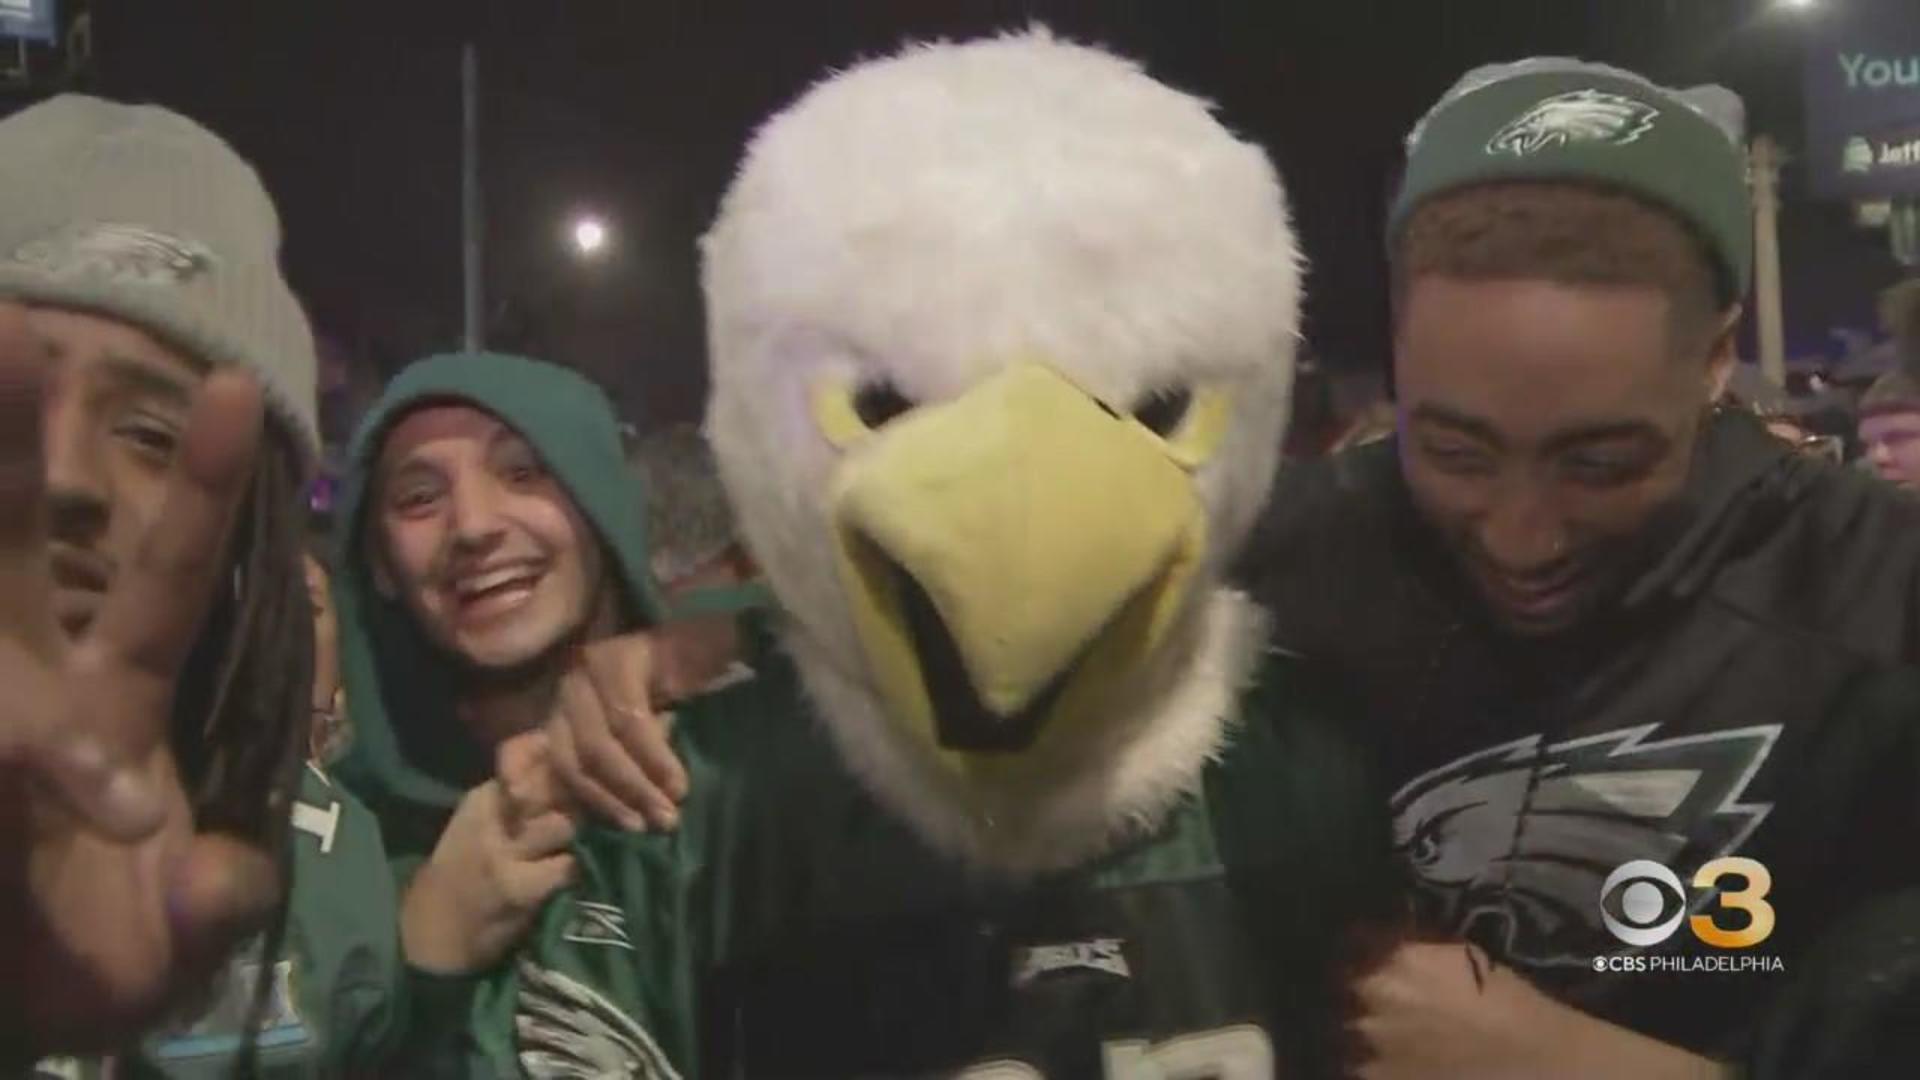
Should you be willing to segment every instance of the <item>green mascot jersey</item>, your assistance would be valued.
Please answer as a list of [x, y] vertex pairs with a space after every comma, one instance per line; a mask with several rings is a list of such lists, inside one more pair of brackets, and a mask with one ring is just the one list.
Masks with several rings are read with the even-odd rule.
[[1332, 964], [1342, 928], [1391, 896], [1384, 804], [1292, 661], [1274, 654], [1246, 696], [1227, 751], [1205, 770], [1203, 786], [1155, 834], [1087, 866], [1016, 885], [980, 875], [927, 847], [859, 787], [804, 707], [793, 669], [764, 653], [761, 676], [683, 707], [674, 735], [693, 782], [679, 830], [670, 834], [627, 834], [591, 827], [578, 838], [579, 884], [551, 902], [521, 955], [478, 988], [469, 1022], [466, 1075], [556, 1077], [899, 1076], [1089, 1077], [1314, 1075], [1330, 1070]]

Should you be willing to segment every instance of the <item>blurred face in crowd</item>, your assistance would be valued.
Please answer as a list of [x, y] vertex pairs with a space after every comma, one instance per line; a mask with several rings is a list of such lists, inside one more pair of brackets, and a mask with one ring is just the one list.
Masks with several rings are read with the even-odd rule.
[[1867, 415], [1860, 420], [1859, 431], [1866, 457], [1879, 476], [1909, 491], [1920, 492], [1920, 412], [1902, 410]]
[[345, 745], [344, 696], [340, 691], [338, 622], [330, 591], [330, 577], [324, 565], [309, 553], [303, 557], [305, 578], [315, 620], [315, 655], [312, 700], [312, 721], [309, 733], [309, 759], [326, 764], [336, 759]]
[[316, 707], [329, 705], [338, 683], [338, 627], [336, 614], [331, 601], [329, 574], [321, 562], [309, 554], [302, 557], [309, 599], [315, 616], [315, 661], [314, 700]]
[[27, 310], [27, 326], [49, 368], [43, 430], [48, 512], [49, 566], [53, 580], [55, 615], [69, 637], [81, 633], [94, 619], [119, 569], [127, 565], [162, 506], [167, 477], [184, 434], [194, 393], [202, 377], [202, 366], [144, 332], [113, 320], [78, 312], [38, 307]]
[[1395, 354], [1402, 470], [1416, 504], [1445, 542], [1497, 621], [1514, 633], [1535, 637], [1567, 629], [1624, 586], [1638, 544], [1654, 515], [1678, 496], [1686, 482], [1697, 436], [1721, 373], [1732, 360], [1729, 336], [1682, 348], [1667, 294], [1651, 285], [1574, 285], [1527, 278], [1482, 280], [1426, 274], [1409, 282], [1402, 297]]
[[599, 544], [572, 500], [524, 437], [489, 413], [463, 404], [425, 406], [403, 417], [387, 435], [379, 456], [374, 521], [378, 527], [384, 585], [401, 597], [429, 638], [477, 667], [510, 670], [544, 658], [555, 648], [612, 619]]
[[[710, 614], [673, 618], [654, 631], [656, 682], [669, 699], [687, 698], [723, 675], [741, 656], [741, 632], [735, 614]], [[750, 558], [735, 544], [719, 554], [674, 577], [656, 575], [669, 608], [702, 590], [732, 587], [751, 580], [758, 573]]]

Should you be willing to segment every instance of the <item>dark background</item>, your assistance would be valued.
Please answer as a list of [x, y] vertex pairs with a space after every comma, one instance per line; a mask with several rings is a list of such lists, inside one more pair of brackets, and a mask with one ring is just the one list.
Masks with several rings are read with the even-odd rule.
[[[1333, 369], [1378, 369], [1388, 353], [1384, 269], [1379, 237], [1404, 131], [1469, 66], [1533, 54], [1575, 55], [1621, 64], [1668, 83], [1724, 82], [1747, 98], [1751, 129], [1775, 134], [1791, 151], [1803, 142], [1799, 69], [1808, 21], [1874, 2], [1920, 17], [1916, 0], [1817, 0], [1827, 11], [1780, 11], [1768, 0], [1110, 0], [1106, 3], [915, 0], [743, 4], [652, 0], [533, 0], [467, 4], [301, 0], [69, 0], [67, 15], [92, 7], [93, 59], [76, 84], [125, 99], [158, 101], [205, 121], [256, 163], [283, 209], [288, 269], [326, 341], [333, 434], [379, 379], [409, 358], [458, 343], [460, 324], [459, 43], [474, 39], [481, 53], [488, 318], [493, 340], [575, 365], [607, 385], [629, 419], [644, 424], [697, 417], [705, 384], [695, 246], [751, 128], [833, 66], [890, 50], [905, 38], [970, 36], [1041, 20], [1066, 36], [1103, 43], [1142, 60], [1158, 78], [1216, 100], [1227, 124], [1271, 149], [1288, 181], [1311, 264], [1308, 337]], [[1848, 206], [1809, 202], [1799, 170], [1788, 169], [1782, 227], [1790, 355], [1835, 350], [1829, 327], [1871, 328], [1872, 292], [1897, 277], [1883, 234], [1854, 229]], [[562, 244], [567, 216], [584, 208], [606, 215], [616, 232], [616, 251], [599, 265], [576, 263]], [[15, 89], [0, 107], [30, 98]]]

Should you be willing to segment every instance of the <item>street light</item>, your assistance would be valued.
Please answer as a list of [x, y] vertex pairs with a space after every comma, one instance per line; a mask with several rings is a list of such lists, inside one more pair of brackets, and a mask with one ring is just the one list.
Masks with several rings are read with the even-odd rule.
[[582, 258], [589, 259], [596, 258], [604, 252], [609, 240], [608, 229], [604, 221], [595, 216], [588, 215], [576, 218], [572, 224], [570, 232], [570, 241], [575, 254]]
[[1814, 6], [1814, 0], [1778, 0], [1780, 6], [1796, 9], [1805, 9]]

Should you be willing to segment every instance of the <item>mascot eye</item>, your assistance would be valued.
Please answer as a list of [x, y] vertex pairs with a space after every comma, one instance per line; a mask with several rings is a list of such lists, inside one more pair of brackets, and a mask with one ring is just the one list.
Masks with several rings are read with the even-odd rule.
[[857, 416], [870, 429], [877, 429], [893, 419], [909, 411], [914, 407], [914, 403], [904, 396], [891, 382], [883, 381], [861, 385], [853, 396], [853, 407]]
[[1141, 398], [1133, 407], [1133, 415], [1141, 424], [1163, 438], [1168, 437], [1180, 424], [1187, 414], [1193, 399], [1191, 391], [1183, 387], [1157, 390]]

